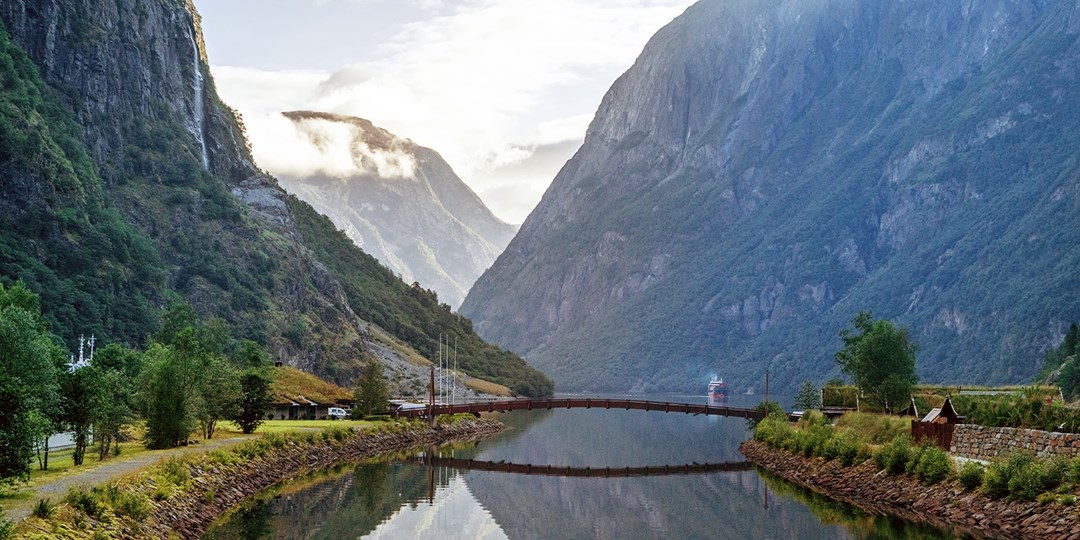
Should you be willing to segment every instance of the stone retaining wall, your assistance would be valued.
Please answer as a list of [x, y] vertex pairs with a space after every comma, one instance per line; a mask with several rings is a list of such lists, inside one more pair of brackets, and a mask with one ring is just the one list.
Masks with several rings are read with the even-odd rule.
[[1051, 457], [1061, 455], [1069, 457], [1080, 455], [1080, 434], [1049, 432], [1038, 430], [1010, 428], [993, 428], [970, 424], [959, 424], [955, 428], [950, 451], [954, 455], [970, 458], [988, 460], [1016, 451], [1029, 451], [1040, 457]]
[[184, 492], [159, 502], [155, 501], [151, 519], [134, 530], [127, 527], [118, 536], [128, 538], [169, 538], [172, 533], [186, 539], [199, 539], [212, 522], [245, 499], [276, 484], [342, 463], [360, 460], [388, 453], [455, 440], [486, 436], [503, 430], [505, 426], [496, 420], [457, 421], [454, 425], [433, 428], [419, 427], [395, 433], [373, 433], [359, 432], [344, 441], [322, 441], [300, 444], [288, 444], [260, 458], [229, 465], [216, 464], [209, 460], [195, 461], [190, 465], [191, 483]]
[[820, 458], [810, 458], [769, 447], [752, 439], [743, 443], [739, 448], [748, 460], [791, 482], [836, 500], [850, 504], [871, 513], [891, 515], [913, 522], [924, 523], [953, 532], [980, 537], [1011, 539], [1035, 539], [1080, 540], [1080, 509], [1055, 503], [1043, 505], [1002, 499], [993, 500], [978, 493], [967, 492], [954, 480], [928, 486], [907, 475], [887, 476], [879, 472], [873, 460], [851, 467], [845, 467], [837, 460], [827, 462]]

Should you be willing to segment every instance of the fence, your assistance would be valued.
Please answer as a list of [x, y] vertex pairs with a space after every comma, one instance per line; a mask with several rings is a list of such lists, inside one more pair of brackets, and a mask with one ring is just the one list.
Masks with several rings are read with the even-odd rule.
[[915, 421], [911, 423], [911, 434], [915, 442], [919, 443], [924, 440], [928, 440], [947, 451], [950, 449], [956, 424], [935, 423]]

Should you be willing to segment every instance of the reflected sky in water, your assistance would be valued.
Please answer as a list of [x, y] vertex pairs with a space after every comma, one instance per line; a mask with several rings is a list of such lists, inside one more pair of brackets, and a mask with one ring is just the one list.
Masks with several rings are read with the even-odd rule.
[[[452, 538], [517, 539], [548, 538], [745, 538], [756, 539], [811, 538], [820, 539], [951, 538], [939, 531], [870, 516], [754, 471], [629, 478], [574, 478], [526, 475], [431, 466], [423, 463], [424, 448], [381, 463], [368, 464], [287, 485], [251, 503], [206, 535], [208, 539]], [[749, 436], [744, 420], [652, 412], [595, 410], [522, 411], [497, 416], [509, 429], [493, 438], [433, 450], [442, 456], [495, 462], [572, 467], [635, 467], [742, 461], [737, 445]]]
[[365, 537], [375, 540], [395, 540], [404, 538], [427, 539], [460, 539], [495, 540], [508, 538], [490, 514], [472, 494], [463, 477], [455, 475], [449, 481], [437, 488], [433, 502], [414, 506], [406, 505], [382, 523], [369, 535]]

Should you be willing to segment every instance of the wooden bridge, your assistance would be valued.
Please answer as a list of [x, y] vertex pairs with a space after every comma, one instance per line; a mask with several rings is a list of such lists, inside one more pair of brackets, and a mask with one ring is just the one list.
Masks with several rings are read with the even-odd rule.
[[429, 405], [423, 408], [396, 412], [393, 416], [411, 418], [431, 418], [442, 415], [467, 413], [478, 416], [482, 413], [528, 410], [563, 409], [612, 409], [635, 410], [755, 419], [762, 419], [765, 415], [765, 411], [746, 408], [643, 400], [596, 398], [553, 398], [551, 399], [526, 399], [493, 401], [448, 405]]
[[461, 469], [531, 475], [562, 477], [582, 477], [605, 478], [661, 476], [702, 474], [717, 472], [746, 471], [752, 469], [753, 465], [746, 461], [715, 463], [634, 467], [613, 468], [565, 467], [485, 461], [438, 457], [425, 457], [419, 459], [422, 463], [433, 466]]

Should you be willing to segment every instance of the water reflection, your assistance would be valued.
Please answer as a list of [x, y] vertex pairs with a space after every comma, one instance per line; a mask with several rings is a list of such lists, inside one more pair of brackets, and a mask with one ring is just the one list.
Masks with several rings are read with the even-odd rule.
[[[519, 411], [498, 416], [510, 429], [495, 438], [438, 450], [442, 459], [424, 459], [424, 449], [397, 457], [392, 462], [370, 464], [291, 484], [246, 506], [206, 536], [213, 539], [238, 538], [311, 539], [328, 538], [749, 538], [949, 538], [947, 534], [871, 516], [839, 503], [811, 495], [785, 482], [750, 470], [667, 476], [623, 477], [618, 478], [533, 476], [490, 471], [464, 463], [529, 464], [576, 470], [617, 469], [743, 461], [736, 448], [748, 435], [744, 420], [618, 410]], [[741, 407], [740, 396], [732, 396], [728, 404]]]

